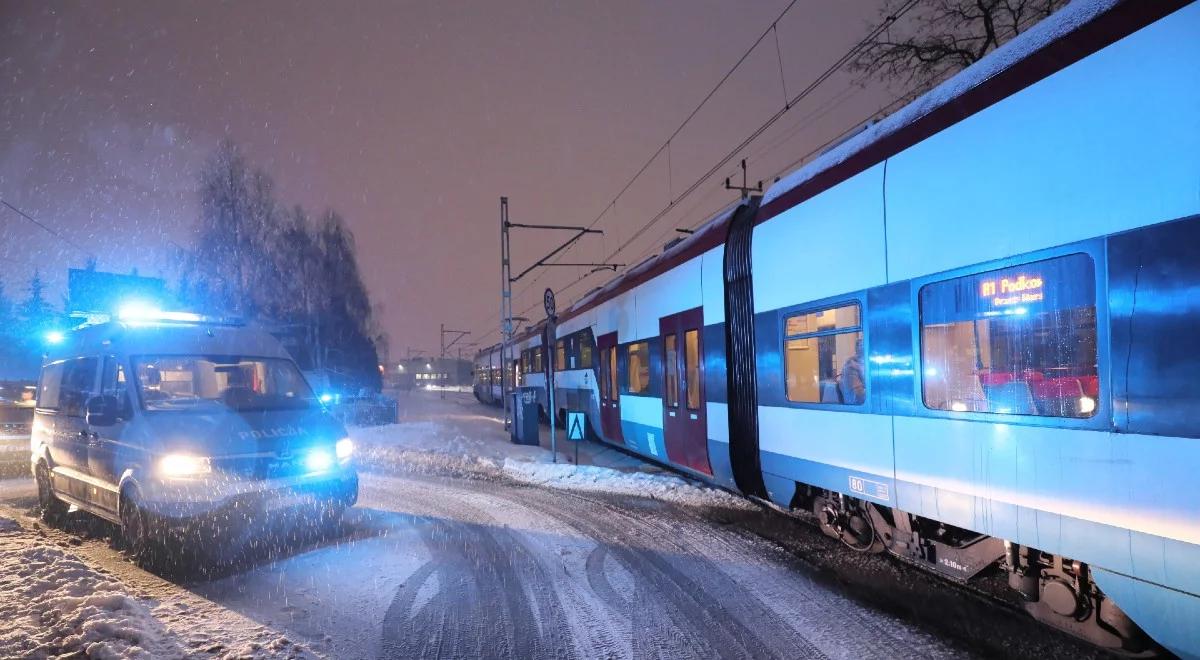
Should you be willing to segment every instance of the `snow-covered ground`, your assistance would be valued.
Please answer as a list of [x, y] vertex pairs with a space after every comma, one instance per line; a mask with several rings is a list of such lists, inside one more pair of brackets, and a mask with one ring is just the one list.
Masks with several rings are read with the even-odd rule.
[[[398, 464], [461, 472], [471, 472], [484, 477], [504, 476], [517, 481], [551, 488], [646, 497], [702, 506], [750, 507], [745, 499], [665, 471], [616, 450], [593, 443], [584, 443], [580, 453], [580, 465], [574, 465], [574, 444], [559, 437], [557, 463], [551, 450], [540, 446], [524, 446], [511, 443], [496, 410], [481, 406], [469, 397], [442, 399], [429, 395], [419, 399], [415, 407], [409, 398], [401, 398], [401, 423], [372, 427], [354, 427], [349, 430], [359, 452], [361, 466], [366, 469]], [[547, 440], [548, 430], [542, 429], [543, 441]]]
[[[0, 623], [0, 656], [39, 658], [178, 658], [198, 656], [226, 658], [313, 657], [310, 652], [281, 635], [245, 620], [229, 611], [186, 598], [162, 600], [145, 595], [110, 572], [72, 552], [72, 544], [56, 532], [48, 534], [36, 524], [25, 526], [10, 518], [0, 517]], [[190, 610], [198, 605], [195, 617]]]

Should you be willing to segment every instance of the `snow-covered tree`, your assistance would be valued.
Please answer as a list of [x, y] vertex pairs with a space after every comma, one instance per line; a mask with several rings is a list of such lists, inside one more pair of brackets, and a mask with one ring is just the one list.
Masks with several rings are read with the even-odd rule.
[[353, 236], [341, 215], [328, 210], [316, 224], [299, 205], [288, 211], [278, 202], [270, 176], [261, 169], [253, 169], [234, 143], [225, 140], [200, 173], [201, 212], [194, 250], [186, 256], [178, 288], [180, 299], [197, 308], [231, 313], [302, 331], [314, 361], [349, 374], [361, 384], [378, 387], [379, 378], [373, 337], [377, 336], [369, 297], [358, 267]]

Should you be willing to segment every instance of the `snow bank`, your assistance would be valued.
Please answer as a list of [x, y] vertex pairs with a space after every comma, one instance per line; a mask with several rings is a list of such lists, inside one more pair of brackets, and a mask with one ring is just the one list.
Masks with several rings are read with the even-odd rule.
[[[591, 455], [599, 465], [575, 465], [563, 462], [553, 463], [551, 453], [543, 447], [512, 444], [499, 419], [474, 412], [469, 407], [442, 410], [422, 410], [421, 414], [432, 413], [430, 417], [383, 426], [350, 428], [349, 433], [357, 448], [360, 469], [394, 469], [466, 473], [485, 478], [507, 478], [544, 487], [648, 497], [701, 506], [749, 506], [744, 499], [675, 475], [644, 472], [649, 464], [614, 451], [585, 451], [582, 460], [586, 463]], [[439, 403], [432, 401], [416, 401], [409, 404], [434, 409]]]
[[678, 476], [640, 472], [627, 472], [603, 467], [562, 463], [534, 462], [509, 459], [503, 463], [504, 474], [517, 481], [553, 488], [590, 492], [597, 492], [648, 497], [696, 506], [714, 506], [748, 508], [752, 506], [746, 500], [723, 491], [694, 483]]
[[76, 655], [93, 658], [141, 658], [184, 657], [184, 651], [170, 633], [151, 613], [146, 603], [128, 594], [118, 582], [92, 569], [62, 549], [31, 540], [14, 521], [0, 519], [0, 618], [5, 624], [0, 631], [0, 646], [5, 655], [40, 658]]
[[503, 431], [501, 423], [494, 418], [482, 415], [453, 415], [437, 420], [426, 420], [370, 427], [350, 427], [349, 434], [358, 449], [360, 466], [370, 468], [381, 464], [395, 466], [482, 472], [498, 472], [506, 459], [512, 456], [521, 456], [532, 459], [549, 453], [539, 447], [513, 445]]
[[193, 594], [189, 590], [163, 582], [152, 597], [132, 591], [120, 578], [68, 551], [66, 535], [53, 530], [28, 530], [15, 521], [0, 516], [0, 657], [45, 658], [181, 658], [199, 656], [221, 659], [316, 658], [320, 655], [274, 630]]

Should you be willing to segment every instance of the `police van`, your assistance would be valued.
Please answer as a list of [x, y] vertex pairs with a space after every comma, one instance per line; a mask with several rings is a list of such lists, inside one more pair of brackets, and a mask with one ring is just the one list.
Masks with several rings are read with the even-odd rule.
[[141, 311], [75, 330], [46, 358], [40, 378], [30, 443], [32, 468], [44, 517], [60, 517], [72, 505], [120, 525], [123, 540], [137, 553], [176, 531], [231, 527], [278, 510], [307, 507], [326, 520], [334, 520], [357, 501], [358, 483], [352, 444], [343, 426], [329, 415], [281, 344], [267, 332], [237, 323], [176, 312]]

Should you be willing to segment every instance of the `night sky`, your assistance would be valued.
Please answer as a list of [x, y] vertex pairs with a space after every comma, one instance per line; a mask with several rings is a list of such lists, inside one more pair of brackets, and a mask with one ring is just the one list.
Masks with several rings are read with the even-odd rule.
[[[65, 240], [50, 236], [6, 209], [0, 209], [0, 275], [10, 296], [23, 297], [28, 276], [38, 266], [56, 302], [64, 292], [67, 267], [81, 267], [86, 257], [68, 241], [95, 253], [103, 270], [175, 277], [178, 246], [189, 246], [197, 212], [195, 181], [200, 164], [226, 135], [275, 178], [282, 201], [342, 212], [356, 235], [360, 262], [396, 359], [409, 347], [436, 351], [438, 324], [472, 330], [483, 344], [497, 341], [499, 196], [509, 196], [513, 222], [586, 225], [608, 208], [598, 225], [607, 235], [584, 240], [568, 261], [598, 261], [620, 244], [783, 104], [779, 60], [771, 34], [679, 137], [662, 157], [610, 208], [614, 195], [787, 4], [786, 0], [535, 2], [162, 2], [47, 3], [3, 1], [0, 5], [0, 196], [61, 232]], [[753, 179], [770, 178], [891, 100], [886, 89], [854, 86], [849, 74], [834, 77], [746, 149]], [[795, 94], [867, 32], [880, 0], [800, 0], [777, 28], [788, 94]], [[737, 171], [736, 159], [614, 259], [631, 266], [660, 249], [678, 227], [691, 227], [735, 198], [719, 181]], [[575, 268], [561, 268], [517, 284], [516, 313], [537, 305], [546, 284], [561, 287], [580, 276]], [[523, 232], [514, 234], [515, 269], [521, 270], [564, 236]], [[560, 307], [606, 280], [596, 275], [560, 293]]]

